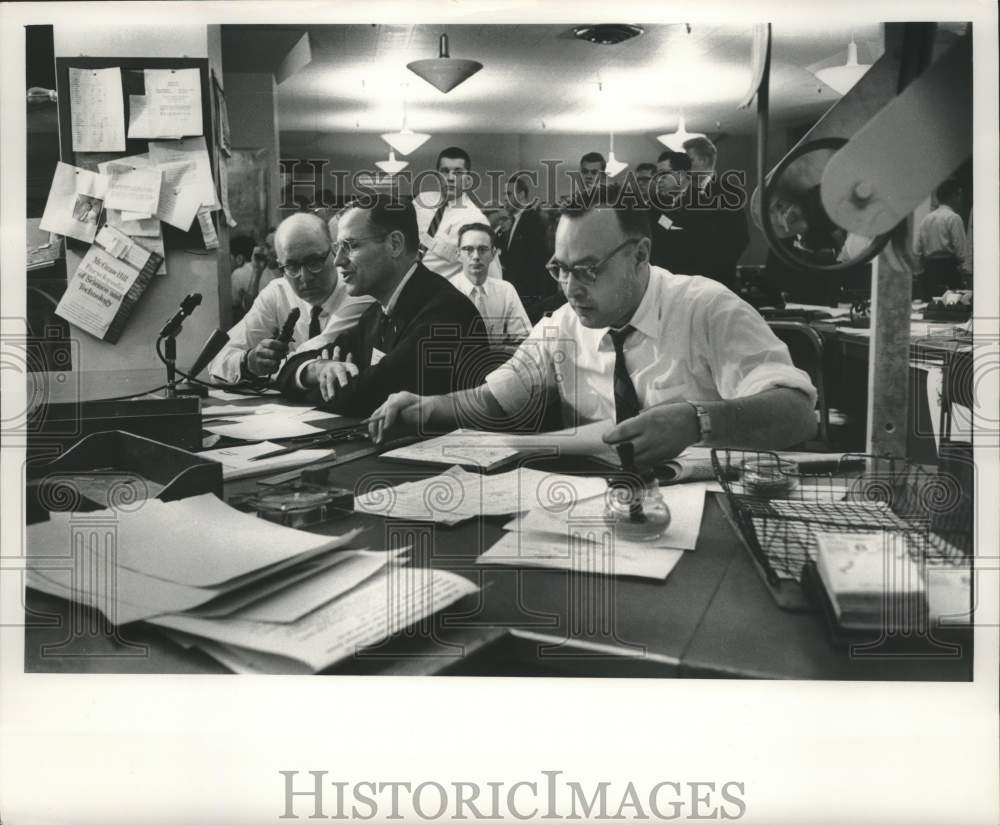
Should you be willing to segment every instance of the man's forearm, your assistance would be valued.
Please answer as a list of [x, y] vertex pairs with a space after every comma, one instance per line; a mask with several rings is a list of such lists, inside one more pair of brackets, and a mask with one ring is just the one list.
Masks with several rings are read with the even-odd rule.
[[806, 395], [792, 388], [775, 388], [744, 398], [702, 403], [711, 418], [712, 436], [704, 442], [709, 446], [725, 446], [777, 450], [784, 449], [814, 436], [816, 429], [815, 414]]
[[459, 427], [478, 429], [494, 429], [497, 423], [507, 417], [486, 384], [472, 389], [459, 391], [443, 395], [421, 397], [420, 404], [424, 406], [420, 411], [420, 420], [425, 431], [430, 433], [439, 432], [448, 432]]

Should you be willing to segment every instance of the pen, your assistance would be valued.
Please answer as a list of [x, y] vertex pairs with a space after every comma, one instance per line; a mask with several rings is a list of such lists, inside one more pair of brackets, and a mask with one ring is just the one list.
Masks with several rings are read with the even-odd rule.
[[[638, 478], [639, 474], [634, 462], [634, 446], [629, 440], [616, 446], [616, 450], [619, 456], [624, 471], [628, 474]], [[629, 519], [633, 522], [642, 522], [645, 518], [643, 511], [641, 499], [638, 487], [629, 479], [631, 490], [631, 500], [629, 506]]]

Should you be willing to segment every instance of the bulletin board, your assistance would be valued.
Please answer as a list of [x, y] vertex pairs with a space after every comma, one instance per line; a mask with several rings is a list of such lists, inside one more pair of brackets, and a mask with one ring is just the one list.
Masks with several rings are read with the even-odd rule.
[[[212, 126], [212, 107], [213, 91], [209, 77], [209, 61], [203, 58], [111, 58], [80, 57], [76, 58], [59, 58], [55, 61], [59, 89], [69, 89], [69, 69], [91, 69], [120, 68], [122, 78], [126, 140], [124, 152], [77, 152], [73, 150], [70, 94], [60, 94], [58, 100], [60, 155], [63, 162], [95, 172], [99, 163], [148, 151], [150, 141], [146, 139], [128, 138], [127, 131], [130, 116], [129, 95], [145, 95], [143, 69], [198, 69], [200, 78], [202, 114], [202, 133], [205, 138], [214, 181], [218, 182], [218, 161]], [[197, 219], [187, 233], [165, 223], [161, 223], [165, 248], [204, 249], [204, 240]], [[67, 239], [70, 245], [87, 246], [83, 242]]]

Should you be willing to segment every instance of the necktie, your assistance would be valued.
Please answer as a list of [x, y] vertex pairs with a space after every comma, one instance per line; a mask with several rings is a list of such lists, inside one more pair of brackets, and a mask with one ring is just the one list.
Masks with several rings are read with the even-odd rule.
[[436, 211], [432, 218], [431, 222], [428, 229], [428, 234], [430, 237], [434, 237], [442, 221], [444, 213], [447, 207], [448, 203], [446, 199]]
[[487, 316], [485, 294], [484, 288], [480, 285], [477, 285], [472, 288], [471, 297], [476, 308], [483, 320], [483, 331], [489, 336], [491, 331], [489, 322]]
[[374, 339], [374, 346], [383, 353], [386, 353], [386, 340], [390, 331], [390, 318], [380, 306], [379, 308], [376, 323], [376, 327]]
[[633, 327], [629, 325], [620, 330], [609, 330], [608, 334], [611, 338], [616, 354], [614, 369], [614, 395], [616, 420], [617, 424], [640, 413], [640, 407], [635, 387], [627, 371], [623, 349], [625, 341], [631, 333], [635, 331]]
[[308, 335], [310, 339], [315, 337], [320, 334], [321, 330], [320, 323], [320, 315], [322, 311], [322, 306], [316, 306], [314, 305], [311, 310], [311, 314]]

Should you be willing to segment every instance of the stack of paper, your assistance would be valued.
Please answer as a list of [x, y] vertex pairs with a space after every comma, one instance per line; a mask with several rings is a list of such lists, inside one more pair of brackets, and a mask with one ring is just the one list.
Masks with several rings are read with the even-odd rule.
[[616, 536], [613, 527], [604, 520], [605, 495], [584, 499], [561, 511], [535, 509], [505, 524], [506, 535], [478, 559], [479, 564], [544, 567], [604, 575], [630, 576], [664, 580], [685, 552], [695, 549], [700, 528], [706, 491], [720, 489], [715, 483], [691, 483], [660, 488], [671, 515], [671, 523], [662, 537], [650, 542], [627, 541]]
[[303, 449], [290, 453], [264, 458], [257, 458], [257, 456], [283, 449], [281, 444], [266, 441], [257, 443], [199, 452], [199, 457], [217, 461], [223, 465], [223, 478], [228, 481], [268, 472], [273, 472], [307, 464], [334, 456], [336, 451], [329, 449]]
[[119, 509], [85, 513], [53, 513], [50, 521], [28, 526], [28, 586], [99, 609], [115, 625], [144, 619], [168, 629], [184, 643], [198, 645], [233, 668], [253, 672], [313, 672], [422, 619], [476, 589], [470, 581], [446, 572], [400, 566], [406, 547], [389, 553], [343, 549], [357, 537], [359, 529], [340, 536], [321, 536], [284, 527], [238, 512], [208, 494], [170, 503], [149, 499], [131, 511]]
[[452, 524], [474, 517], [505, 515], [541, 508], [557, 512], [564, 510], [580, 500], [603, 495], [608, 485], [604, 479], [548, 473], [524, 467], [503, 474], [483, 475], [468, 472], [456, 466], [441, 475], [392, 487], [378, 487], [355, 498], [355, 510], [380, 516]]

